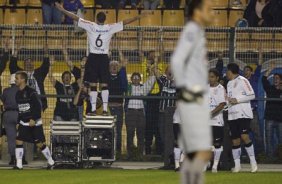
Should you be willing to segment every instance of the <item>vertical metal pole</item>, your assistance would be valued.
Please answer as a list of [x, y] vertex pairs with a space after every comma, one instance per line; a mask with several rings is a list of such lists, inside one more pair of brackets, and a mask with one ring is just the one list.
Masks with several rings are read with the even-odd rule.
[[229, 42], [229, 61], [230, 63], [235, 61], [236, 54], [235, 51], [236, 45], [235, 45], [236, 43], [235, 38], [236, 40], [235, 29], [233, 26], [231, 29], [230, 27], [229, 33], [230, 31]]

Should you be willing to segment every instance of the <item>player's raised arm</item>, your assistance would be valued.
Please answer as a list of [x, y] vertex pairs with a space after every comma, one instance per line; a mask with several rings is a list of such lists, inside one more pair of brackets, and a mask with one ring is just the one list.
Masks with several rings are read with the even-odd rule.
[[49, 75], [49, 79], [53, 86], [57, 85], [56, 84], [56, 80], [53, 75], [53, 66], [55, 61], [53, 56], [51, 56], [50, 59], [50, 67], [48, 77]]
[[136, 21], [147, 16], [149, 14], [146, 12], [144, 12], [139, 15], [135, 17], [123, 20], [122, 23], [123, 21], [123, 25], [126, 25]]
[[79, 17], [73, 13], [66, 10], [64, 8], [60, 3], [56, 2], [55, 1], [56, 8], [62, 12], [69, 17], [76, 21], [80, 20], [79, 19]]

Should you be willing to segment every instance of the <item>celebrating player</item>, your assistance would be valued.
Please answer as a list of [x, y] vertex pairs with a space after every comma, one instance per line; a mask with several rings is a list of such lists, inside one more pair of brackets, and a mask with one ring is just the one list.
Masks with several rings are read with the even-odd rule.
[[222, 109], [223, 111], [225, 104], [226, 106], [226, 99], [225, 101], [226, 96], [225, 89], [220, 83], [219, 85], [219, 79], [220, 75], [218, 71], [215, 69], [211, 69], [209, 72], [209, 78], [210, 88], [209, 92], [210, 98], [211, 123], [213, 135], [214, 158], [213, 166], [212, 168], [212, 172], [215, 173], [217, 172], [218, 162], [219, 164], [221, 154], [223, 150], [222, 146], [224, 134], [224, 123]]
[[208, 98], [208, 67], [205, 33], [203, 27], [209, 24], [212, 20], [211, 9], [211, 0], [191, 0], [188, 6], [191, 19], [184, 28], [175, 51], [172, 57], [172, 68], [175, 78], [176, 86], [180, 91], [178, 106], [180, 113], [181, 121], [181, 134], [183, 142], [184, 152], [187, 154], [185, 159], [181, 168], [182, 177], [181, 179], [183, 184], [202, 184], [204, 179], [203, 171], [211, 156], [210, 150], [212, 141], [211, 136], [211, 128], [209, 125], [210, 118]]
[[234, 63], [230, 63], [227, 67], [227, 78], [230, 80], [227, 85], [227, 94], [229, 106], [228, 111], [228, 118], [229, 122], [232, 141], [233, 145], [232, 152], [235, 165], [233, 172], [239, 172], [241, 169], [240, 159], [241, 153], [241, 138], [245, 144], [245, 148], [249, 156], [251, 165], [251, 172], [256, 172], [258, 168], [257, 167], [257, 163], [255, 158], [254, 149], [252, 142], [249, 137], [250, 123], [253, 118], [253, 114], [250, 101], [255, 98], [255, 94], [253, 89], [247, 79], [239, 75], [239, 66]]
[[56, 2], [56, 7], [66, 15], [78, 22], [78, 26], [86, 30], [88, 35], [90, 52], [85, 67], [85, 73], [84, 80], [90, 83], [90, 97], [91, 101], [92, 111], [89, 115], [96, 115], [96, 111], [97, 91], [97, 85], [98, 81], [101, 88], [101, 92], [103, 103], [103, 115], [107, 115], [109, 93], [108, 88], [109, 76], [110, 78], [109, 69], [109, 58], [108, 56], [111, 37], [116, 33], [122, 31], [124, 25], [129, 24], [143, 17], [145, 14], [140, 15], [117, 23], [111, 24], [105, 24], [106, 16], [104, 12], [99, 12], [96, 17], [97, 23], [84, 20], [80, 18], [76, 15], [64, 9], [62, 5]]
[[23, 142], [35, 143], [37, 147], [41, 150], [48, 162], [48, 169], [52, 169], [54, 165], [54, 161], [53, 160], [49, 149], [45, 143], [45, 137], [43, 131], [41, 115], [42, 109], [41, 102], [36, 91], [32, 87], [27, 86], [28, 74], [22, 71], [16, 72], [16, 84], [19, 90], [16, 94], [16, 101], [18, 105], [19, 114], [18, 123], [17, 128], [18, 126], [18, 132], [16, 140], [16, 164], [15, 169], [23, 169], [22, 162], [22, 158], [24, 153], [23, 146]]

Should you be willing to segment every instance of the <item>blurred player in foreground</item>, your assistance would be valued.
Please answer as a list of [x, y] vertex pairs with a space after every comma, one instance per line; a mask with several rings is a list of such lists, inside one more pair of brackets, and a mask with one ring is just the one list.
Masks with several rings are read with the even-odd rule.
[[186, 153], [186, 157], [181, 168], [181, 180], [182, 184], [200, 184], [204, 183], [204, 175], [203, 171], [211, 157], [211, 141], [212, 143], [211, 128], [209, 125], [210, 117], [208, 98], [208, 65], [206, 43], [205, 33], [203, 27], [208, 25], [212, 21], [211, 0], [191, 0], [188, 6], [191, 19], [184, 28], [175, 51], [172, 57], [172, 68], [175, 78], [176, 86], [180, 91], [178, 106], [180, 113], [181, 121], [181, 133], [184, 151]]

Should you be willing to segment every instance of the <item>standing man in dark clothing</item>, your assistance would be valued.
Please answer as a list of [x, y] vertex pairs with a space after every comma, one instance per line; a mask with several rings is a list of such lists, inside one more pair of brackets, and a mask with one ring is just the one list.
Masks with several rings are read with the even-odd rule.
[[[265, 114], [266, 126], [265, 124], [267, 154], [272, 157], [275, 157], [275, 150], [277, 149], [277, 145], [282, 144], [282, 116], [281, 112], [282, 106], [282, 102], [280, 101], [267, 101], [266, 104], [265, 110]], [[274, 85], [271, 85], [267, 78], [270, 74], [273, 69], [275, 69], [275, 65], [271, 65], [271, 66], [262, 78], [263, 87], [266, 93], [268, 99], [269, 98], [282, 98], [282, 75], [277, 73], [273, 76], [274, 81]], [[274, 136], [277, 136], [278, 142], [274, 141]]]
[[[44, 82], [45, 79], [49, 71], [50, 62], [49, 60], [48, 49], [47, 45], [45, 45], [44, 50], [44, 56], [42, 65], [38, 68], [35, 69], [34, 62], [31, 58], [25, 58], [24, 61], [24, 68], [20, 68], [17, 63], [18, 61], [18, 51], [17, 44], [15, 50], [15, 51], [13, 56], [11, 57], [10, 66], [10, 73], [13, 74], [19, 71], [26, 71], [28, 75], [28, 79], [27, 83], [30, 87], [34, 88], [39, 95], [45, 95]], [[45, 97], [41, 97], [42, 109], [44, 112], [47, 108], [47, 98]]]
[[[163, 147], [164, 145], [164, 153], [163, 151], [164, 159], [164, 168], [169, 168], [170, 166], [171, 161], [170, 156], [173, 155], [174, 141], [175, 140], [171, 138], [174, 137], [173, 126], [173, 116], [175, 111], [176, 105], [176, 100], [174, 99], [162, 99], [161, 101], [160, 99], [159, 110], [159, 129]], [[163, 97], [172, 97], [172, 98], [176, 97], [176, 88], [174, 82], [173, 75], [172, 75], [170, 66], [168, 66], [165, 71], [165, 75], [160, 76], [157, 80], [159, 84], [161, 91], [160, 95]]]
[[[118, 61], [111, 61], [110, 64], [110, 74], [109, 87], [109, 91], [110, 95], [118, 95], [123, 96], [127, 91], [128, 82], [127, 80], [126, 65], [127, 61], [126, 60], [123, 56], [123, 54], [120, 50], [119, 54], [121, 62], [120, 65]], [[117, 152], [119, 155], [121, 153], [122, 137], [123, 116], [124, 111], [123, 110], [123, 99], [121, 98], [110, 98], [109, 101], [109, 106], [111, 114], [117, 116], [116, 126], [117, 136], [117, 142], [116, 146]]]
[[[76, 107], [74, 104], [74, 97], [58, 97], [57, 99], [56, 106], [54, 112], [54, 120], [57, 121], [77, 121], [78, 119], [78, 112]], [[54, 78], [52, 69], [54, 62], [52, 58], [49, 73], [49, 78], [55, 89], [56, 89], [57, 95], [72, 95], [74, 96], [78, 91], [78, 84], [79, 83], [75, 82], [71, 84], [71, 72], [67, 71], [63, 72], [62, 77], [62, 83], [58, 81]]]
[[43, 124], [41, 116], [42, 108], [40, 100], [35, 90], [27, 85], [28, 77], [27, 73], [23, 72], [24, 71], [20, 71], [16, 73], [16, 84], [19, 90], [16, 94], [16, 102], [18, 105], [19, 115], [17, 129], [16, 148], [15, 150], [17, 163], [16, 164], [15, 169], [23, 169], [22, 162], [22, 158], [24, 153], [23, 146], [23, 142], [35, 143], [37, 147], [41, 150], [48, 162], [48, 167], [46, 168], [52, 169], [54, 165], [54, 161], [52, 158], [49, 148], [46, 146], [44, 133], [43, 130]]
[[[9, 59], [9, 39], [6, 39], [4, 45], [4, 52], [2, 56], [0, 58], [0, 76], [1, 76], [5, 69], [8, 61]], [[2, 93], [1, 78], [0, 80], [0, 94]]]
[[55, 2], [56, 2], [62, 3], [62, 0], [41, 0], [42, 4], [43, 23], [44, 24], [61, 24], [62, 22], [62, 18], [63, 14], [55, 7]]

